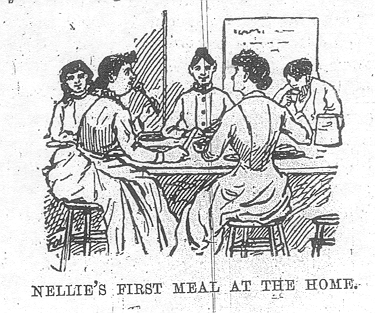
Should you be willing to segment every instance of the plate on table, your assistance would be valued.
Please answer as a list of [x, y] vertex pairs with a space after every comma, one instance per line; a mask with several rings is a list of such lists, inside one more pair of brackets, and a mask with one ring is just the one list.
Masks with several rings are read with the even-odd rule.
[[[282, 144], [276, 148], [272, 155], [273, 159], [279, 159], [277, 160], [284, 159], [295, 159], [305, 157], [305, 152], [298, 150], [293, 146], [288, 144]], [[223, 157], [225, 161], [236, 162], [240, 161], [239, 160], [239, 155], [237, 154], [228, 154]]]
[[52, 141], [48, 141], [46, 144], [47, 147], [50, 148], [66, 148], [74, 146], [76, 144], [73, 142], [68, 142]]
[[141, 141], [161, 141], [165, 139], [165, 138], [161, 132], [143, 132], [138, 135], [138, 140]]
[[239, 155], [237, 154], [230, 154], [226, 155], [223, 157], [225, 161], [235, 162], [239, 162]]
[[147, 146], [147, 150], [148, 149], [155, 152], [164, 152], [171, 149], [173, 147], [167, 146]]
[[274, 152], [273, 153], [273, 159], [295, 159], [305, 157], [305, 152], [298, 150], [293, 145], [287, 144], [282, 144], [278, 146], [277, 146]]

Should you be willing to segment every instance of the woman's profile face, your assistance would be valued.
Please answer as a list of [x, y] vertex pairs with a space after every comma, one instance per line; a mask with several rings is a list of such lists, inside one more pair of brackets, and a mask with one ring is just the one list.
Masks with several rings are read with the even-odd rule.
[[87, 83], [88, 75], [82, 71], [80, 70], [74, 73], [67, 73], [65, 81], [72, 93], [77, 94], [81, 94], [85, 92], [87, 87]]
[[236, 66], [234, 75], [232, 76], [233, 86], [233, 91], [237, 91], [241, 92], [245, 88], [246, 74], [244, 71], [242, 66]]

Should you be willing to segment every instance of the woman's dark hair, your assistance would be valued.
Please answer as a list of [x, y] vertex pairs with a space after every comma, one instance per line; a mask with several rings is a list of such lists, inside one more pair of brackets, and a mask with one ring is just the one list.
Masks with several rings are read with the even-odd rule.
[[202, 58], [210, 65], [212, 66], [216, 65], [216, 62], [208, 52], [208, 49], [204, 47], [201, 47], [197, 49], [193, 58], [192, 59], [190, 64], [190, 68], [194, 67]]
[[294, 78], [298, 81], [301, 77], [307, 75], [311, 75], [312, 71], [312, 65], [311, 61], [306, 58], [302, 58], [290, 62], [285, 66], [283, 74], [286, 79], [287, 75], [288, 75]]
[[94, 75], [91, 69], [81, 60], [77, 60], [69, 63], [64, 66], [60, 71], [59, 76], [61, 85], [61, 89], [62, 89], [64, 93], [63, 100], [65, 100], [70, 96], [71, 92], [70, 88], [69, 87], [66, 82], [67, 75], [69, 74], [73, 74], [79, 71], [81, 71], [88, 75], [87, 81], [86, 81], [88, 88], [92, 84], [92, 80]]
[[267, 90], [272, 83], [272, 78], [268, 75], [270, 75], [270, 69], [268, 61], [264, 58], [259, 56], [259, 55], [251, 49], [247, 50], [243, 49], [239, 54], [235, 55], [232, 59], [232, 65], [239, 66], [243, 67], [244, 72], [248, 73], [250, 81], [256, 84], [256, 88], [262, 90]]
[[132, 51], [122, 54], [117, 54], [108, 56], [103, 59], [98, 68], [98, 76], [95, 82], [95, 88], [103, 89], [107, 88], [109, 83], [112, 76], [117, 76], [121, 68], [125, 64], [131, 64], [137, 61], [136, 51]]

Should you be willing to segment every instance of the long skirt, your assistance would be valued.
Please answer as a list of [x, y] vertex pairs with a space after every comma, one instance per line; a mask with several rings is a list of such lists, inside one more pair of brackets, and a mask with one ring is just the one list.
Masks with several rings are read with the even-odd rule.
[[224, 227], [229, 220], [242, 221], [249, 221], [256, 222], [260, 224], [266, 224], [271, 221], [285, 216], [290, 210], [289, 204], [291, 195], [291, 191], [287, 185], [287, 177], [279, 173], [270, 162], [262, 171], [253, 171], [243, 164], [239, 163], [237, 167], [230, 173], [218, 179], [210, 186], [200, 192], [197, 196], [192, 206], [184, 211], [178, 228], [178, 232], [179, 242], [187, 242], [194, 251], [198, 254], [202, 254], [213, 240], [216, 244], [216, 247], [221, 247]]
[[86, 153], [74, 147], [57, 150], [51, 159], [51, 163], [46, 174], [47, 183], [53, 196], [59, 200], [93, 202], [101, 205], [104, 211], [104, 221], [107, 231], [110, 253], [131, 255], [140, 253], [147, 254], [163, 252], [167, 256], [176, 244], [176, 230], [177, 222], [168, 209], [167, 203], [157, 182], [146, 173], [130, 165], [126, 165], [119, 167], [114, 167], [112, 161], [105, 162], [91, 157]]

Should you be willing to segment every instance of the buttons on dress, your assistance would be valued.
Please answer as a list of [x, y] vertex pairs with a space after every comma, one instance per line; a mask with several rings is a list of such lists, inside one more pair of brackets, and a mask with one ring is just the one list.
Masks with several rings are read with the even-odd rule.
[[204, 102], [206, 101], [206, 97], [204, 95], [202, 98], [203, 103]]
[[204, 122], [202, 122], [201, 125], [204, 126], [207, 124]]
[[206, 113], [206, 110], [202, 110], [201, 113], [204, 114]]

